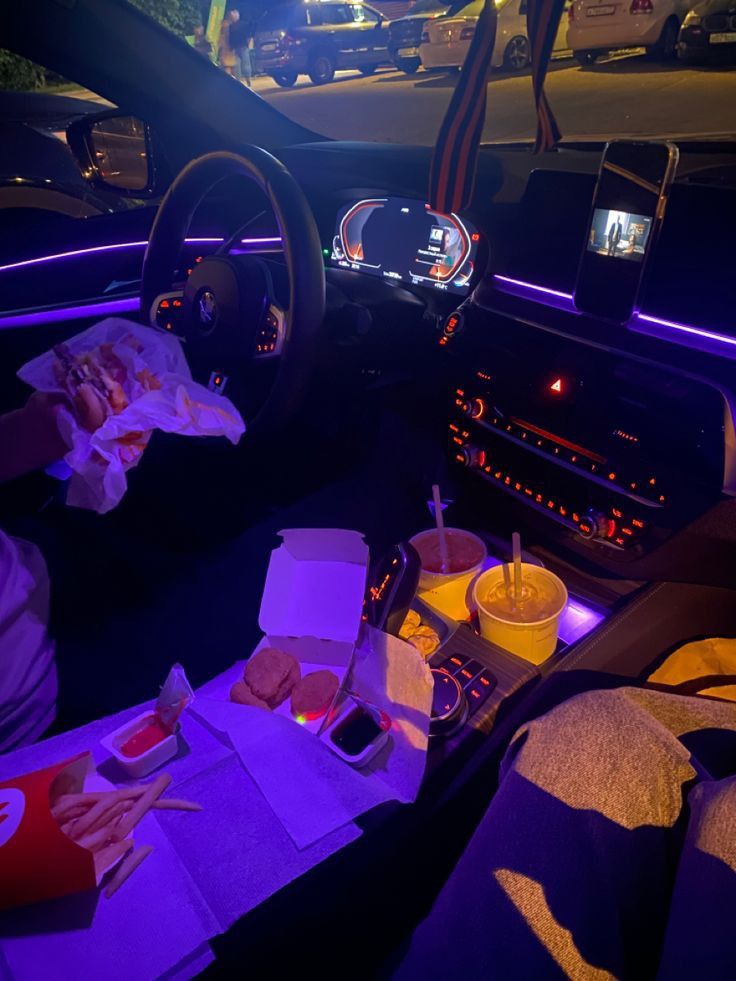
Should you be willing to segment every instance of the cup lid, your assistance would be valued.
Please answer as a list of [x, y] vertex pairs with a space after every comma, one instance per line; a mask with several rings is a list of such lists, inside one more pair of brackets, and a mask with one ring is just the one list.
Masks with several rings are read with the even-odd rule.
[[555, 604], [553, 609], [551, 598], [549, 607], [553, 611], [535, 620], [522, 620], [503, 615], [496, 611], [489, 611], [484, 604], [482, 597], [487, 597], [489, 589], [496, 581], [500, 581], [503, 577], [503, 564], [496, 565], [481, 574], [473, 586], [473, 599], [475, 606], [487, 616], [502, 623], [521, 628], [535, 627], [555, 619], [561, 615], [568, 601], [568, 593], [564, 582], [554, 573], [544, 567], [522, 561], [522, 578], [539, 576], [543, 578], [553, 586]]

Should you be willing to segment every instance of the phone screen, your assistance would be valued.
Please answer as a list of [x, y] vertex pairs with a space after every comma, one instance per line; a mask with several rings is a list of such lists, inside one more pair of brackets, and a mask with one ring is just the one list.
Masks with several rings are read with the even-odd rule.
[[663, 207], [677, 160], [677, 148], [670, 144], [617, 141], [609, 144], [604, 155], [597, 184], [585, 246], [579, 268], [574, 302], [579, 310], [621, 323], [626, 322], [633, 314], [642, 279], [645, 263], [663, 215]]

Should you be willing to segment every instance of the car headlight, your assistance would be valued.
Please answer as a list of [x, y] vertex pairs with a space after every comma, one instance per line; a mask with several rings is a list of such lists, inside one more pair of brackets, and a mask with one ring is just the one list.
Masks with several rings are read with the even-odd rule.
[[689, 27], [696, 26], [700, 25], [702, 21], [702, 17], [698, 14], [693, 11], [689, 11], [686, 15], [683, 23], [683, 27]]

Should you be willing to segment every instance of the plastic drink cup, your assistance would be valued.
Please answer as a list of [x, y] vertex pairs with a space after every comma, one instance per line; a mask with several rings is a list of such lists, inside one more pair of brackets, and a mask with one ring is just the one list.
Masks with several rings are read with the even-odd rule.
[[473, 578], [480, 572], [487, 558], [487, 550], [485, 544], [478, 536], [462, 529], [446, 528], [445, 532], [448, 554], [448, 568], [443, 570], [440, 550], [439, 533], [436, 527], [416, 534], [409, 542], [418, 552], [421, 562], [419, 585], [420, 590], [436, 589], [449, 583], [468, 586]]
[[562, 580], [548, 569], [522, 562], [522, 596], [514, 599], [513, 585], [509, 591], [501, 565], [489, 569], [478, 578], [473, 589], [473, 601], [478, 612], [480, 631], [483, 638], [534, 664], [540, 664], [553, 654], [557, 643], [559, 622], [568, 602], [568, 593]]

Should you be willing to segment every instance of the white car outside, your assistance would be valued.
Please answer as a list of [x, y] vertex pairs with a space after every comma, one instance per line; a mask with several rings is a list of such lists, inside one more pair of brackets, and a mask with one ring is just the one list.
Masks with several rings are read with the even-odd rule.
[[661, 58], [675, 58], [676, 45], [680, 26], [691, 4], [688, 0], [574, 0], [568, 12], [567, 44], [581, 64], [592, 64], [599, 55], [622, 49], [645, 47], [649, 53]]
[[[444, 16], [428, 21], [425, 25], [419, 52], [422, 63], [426, 69], [457, 68], [463, 65], [484, 4], [482, 0], [475, 0], [469, 3], [460, 1], [453, 4]], [[530, 44], [527, 33], [526, 14], [527, 0], [496, 0], [498, 15], [497, 33], [490, 67], [518, 71], [524, 69], [530, 63]], [[558, 54], [566, 50], [566, 30], [564, 13], [552, 53]]]

